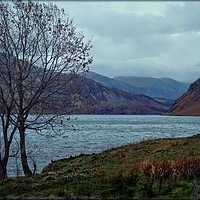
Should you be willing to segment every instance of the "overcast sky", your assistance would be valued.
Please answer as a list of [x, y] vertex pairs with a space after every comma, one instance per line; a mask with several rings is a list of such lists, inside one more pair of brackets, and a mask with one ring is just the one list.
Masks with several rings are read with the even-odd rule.
[[55, 2], [61, 8], [63, 8], [70, 18], [74, 18], [74, 23], [78, 29], [82, 30], [87, 39], [92, 38], [93, 48], [90, 54], [94, 56], [94, 61], [89, 70], [111, 77], [122, 75], [127, 76], [136, 76], [169, 77], [180, 81], [189, 82], [193, 82], [200, 77], [200, 2], [182, 2], [162, 1], [155, 2], [123, 1], [119, 2], [111, 1], [85, 1], [81, 2], [63, 1]]

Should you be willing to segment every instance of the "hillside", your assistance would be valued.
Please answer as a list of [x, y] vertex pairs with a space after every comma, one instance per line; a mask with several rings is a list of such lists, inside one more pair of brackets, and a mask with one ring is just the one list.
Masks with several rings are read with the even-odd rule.
[[[133, 94], [114, 88], [110, 88], [105, 86], [100, 83], [94, 81], [83, 76], [78, 76], [76, 79], [72, 80], [67, 88], [64, 87], [57, 95], [56, 93], [55, 101], [52, 101], [51, 104], [47, 102], [46, 105], [46, 113], [57, 113], [66, 114], [70, 113], [77, 114], [144, 114], [162, 114], [166, 112], [168, 108], [160, 103], [149, 97], [144, 95], [137, 95]], [[68, 75], [63, 75], [62, 79], [66, 79]], [[35, 108], [34, 112], [37, 112], [37, 108]]]
[[181, 97], [176, 100], [173, 106], [169, 109], [167, 113], [170, 115], [178, 115], [195, 116], [200, 116], [200, 78], [193, 83], [192, 83], [186, 93], [184, 93]]
[[44, 168], [42, 174], [38, 174], [32, 177], [23, 178], [23, 177], [5, 180], [4, 182], [0, 182], [0, 198], [30, 199], [47, 198], [54, 199], [58, 198], [65, 199], [152, 199], [199, 199], [200, 193], [200, 149], [200, 137], [197, 135], [192, 137], [186, 138], [163, 139], [149, 140], [134, 144], [131, 144], [105, 151], [98, 154], [86, 155], [82, 155], [51, 162], [48, 166]]
[[181, 96], [187, 89], [189, 85], [189, 84], [179, 82], [175, 80], [167, 78], [157, 79], [159, 78], [145, 77], [125, 77], [121, 76], [121, 77], [110, 78], [93, 72], [89, 72], [86, 77], [90, 79], [94, 80], [102, 84], [107, 87], [116, 88], [130, 93], [137, 94], [143, 94], [149, 96], [154, 99], [160, 102], [165, 104], [167, 106], [171, 106], [177, 98]]
[[90, 79], [82, 77], [82, 84], [80, 89], [79, 100], [75, 103], [81, 108], [76, 113], [83, 114], [160, 114], [164, 113], [167, 109], [167, 107], [147, 96], [143, 95], [137, 95], [128, 93], [118, 89], [106, 87], [103, 85]]
[[[43, 112], [47, 113], [72, 114], [161, 114], [167, 110], [167, 108], [149, 97], [142, 95], [137, 95], [126, 92], [115, 88], [107, 87], [98, 82], [87, 78], [85, 76], [81, 76], [73, 74], [68, 74], [68, 75], [64, 73], [54, 79], [54, 81], [50, 81], [47, 85], [41, 84], [40, 80], [43, 80], [43, 68], [35, 66], [31, 68], [30, 76], [23, 74], [23, 76], [28, 77], [23, 79], [24, 91], [24, 101], [26, 105], [30, 105], [30, 98], [34, 98], [33, 94], [37, 91], [38, 92], [37, 88], [45, 88], [42, 95], [37, 95], [41, 98], [38, 100], [36, 105], [30, 107], [30, 112], [33, 113]], [[1, 80], [0, 81], [1, 86], [9, 91], [9, 88], [7, 82]], [[4, 73], [4, 76], [8, 78], [9, 73], [1, 65], [1, 73]], [[12, 87], [15, 87], [14, 84], [18, 77], [15, 77], [17, 73], [14, 73], [14, 68], [12, 77], [13, 83]], [[5, 61], [5, 56], [0, 55], [0, 60], [3, 64]], [[18, 109], [16, 105], [12, 110]]]

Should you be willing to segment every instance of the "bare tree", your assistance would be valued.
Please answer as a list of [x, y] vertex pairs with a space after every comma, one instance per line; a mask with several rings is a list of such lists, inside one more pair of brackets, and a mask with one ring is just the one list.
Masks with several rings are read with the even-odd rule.
[[[0, 163], [0, 177], [3, 172], [2, 178], [6, 177], [6, 168], [10, 152], [10, 146], [15, 135], [19, 133], [19, 141], [21, 160], [24, 173], [27, 176], [31, 176], [32, 172], [29, 166], [27, 158], [26, 139], [26, 129], [40, 130], [48, 126], [54, 127], [52, 122], [61, 114], [66, 114], [71, 112], [73, 107], [74, 98], [76, 98], [78, 85], [82, 82], [73, 80], [80, 80], [78, 74], [86, 72], [93, 59], [89, 54], [91, 47], [91, 40], [85, 43], [83, 34], [77, 31], [71, 19], [66, 16], [63, 9], [58, 9], [56, 5], [29, 1], [24, 2], [20, 1], [13, 1], [12, 4], [0, 2], [0, 110], [1, 122], [3, 127], [1, 140]], [[50, 113], [53, 115], [44, 115]]]

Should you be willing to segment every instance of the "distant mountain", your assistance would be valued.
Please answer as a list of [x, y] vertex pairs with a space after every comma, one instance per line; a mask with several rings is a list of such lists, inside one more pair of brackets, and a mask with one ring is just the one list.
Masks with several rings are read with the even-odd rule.
[[75, 103], [81, 107], [77, 112], [79, 114], [160, 114], [164, 113], [167, 109], [167, 107], [147, 96], [143, 95], [137, 95], [128, 93], [118, 89], [106, 87], [100, 83], [93, 81], [93, 80], [82, 77], [82, 84], [79, 96], [79, 102]]
[[[32, 114], [41, 112], [45, 113], [76, 114], [160, 114], [164, 113], [168, 109], [166, 107], [147, 96], [143, 95], [137, 95], [126, 92], [115, 88], [107, 87], [98, 82], [87, 78], [84, 76], [80, 76], [73, 74], [66, 74], [64, 73], [53, 80], [41, 96], [42, 100], [38, 101], [36, 105], [29, 110]], [[40, 80], [43, 79], [43, 68], [35, 66], [36, 67], [31, 68], [31, 72], [27, 74], [27, 79], [23, 80], [23, 84], [27, 86], [28, 89], [24, 91], [25, 100], [29, 104], [30, 100], [29, 95], [33, 93], [33, 88], [42, 88], [40, 84]], [[1, 71], [3, 73], [3, 65], [6, 60], [6, 54], [5, 56], [0, 53]], [[2, 88], [6, 88], [7, 86], [5, 82], [0, 79], [0, 84]], [[5, 77], [10, 73], [4, 73], [3, 76], [5, 79], [9, 79], [9, 77]], [[15, 73], [14, 73], [13, 77], [13, 82], [16, 80]], [[122, 83], [123, 86], [127, 84]], [[13, 112], [15, 112], [14, 108], [13, 106]], [[14, 67], [13, 70], [17, 70]], [[0, 113], [2, 110], [0, 107]], [[28, 87], [30, 85], [31, 88]]]
[[[143, 95], [137, 95], [133, 94], [114, 88], [110, 88], [105, 86], [100, 83], [94, 81], [83, 76], [80, 76], [75, 79], [71, 81], [69, 86], [61, 91], [55, 97], [55, 101], [46, 104], [46, 113], [52, 113], [69, 114], [67, 113], [76, 114], [137, 114], [149, 115], [154, 114], [162, 114], [166, 112], [168, 108], [160, 103], [147, 96]], [[67, 79], [68, 77], [67, 75], [63, 75], [62, 79]], [[33, 112], [38, 112], [36, 108]]]
[[[80, 76], [73, 74], [67, 74], [63, 73], [59, 76], [55, 76], [56, 78], [51, 82], [49, 84], [47, 88], [40, 96], [42, 100], [38, 101], [36, 105], [30, 108], [30, 113], [39, 113], [40, 111], [44, 113], [51, 113], [70, 114], [74, 113], [79, 114], [162, 114], [168, 109], [160, 103], [147, 96], [143, 95], [137, 95], [126, 92], [115, 88], [107, 87], [98, 82], [95, 82], [94, 80], [86, 78], [85, 76]], [[33, 92], [33, 88], [44, 88], [40, 84], [40, 82], [43, 78], [43, 68], [35, 66], [31, 68], [30, 73], [26, 74], [27, 78], [23, 80], [23, 84], [29, 89], [24, 90], [24, 94], [25, 98], [24, 101], [28, 105], [30, 101], [29, 97]], [[4, 55], [0, 53], [1, 70], [3, 74], [3, 64], [6, 63], [6, 54]], [[0, 84], [2, 88], [7, 87], [7, 83], [1, 79]], [[13, 82], [13, 86], [18, 77], [15, 77], [16, 73], [12, 74]], [[124, 83], [121, 83], [121, 87], [131, 88], [132, 87]], [[4, 73], [3, 76], [6, 80], [10, 78], [6, 76], [11, 73]], [[114, 83], [120, 85], [120, 82], [113, 80]], [[15, 107], [13, 107], [13, 112], [15, 112]], [[14, 67], [13, 70], [17, 70]], [[108, 83], [111, 85], [112, 82]], [[109, 81], [109, 78], [106, 79]], [[30, 86], [31, 88], [27, 87]]]
[[176, 100], [173, 106], [169, 109], [167, 113], [170, 115], [178, 115], [195, 116], [200, 116], [200, 78], [193, 83], [192, 83], [186, 93], [184, 93], [181, 97]]
[[181, 96], [188, 88], [189, 84], [183, 83], [180, 82], [169, 78], [164, 78], [158, 79], [160, 78], [144, 77], [135, 77], [129, 76], [131, 77], [125, 77], [121, 76], [119, 77], [115, 77], [114, 79], [128, 84], [135, 88], [137, 88], [137, 90], [136, 94], [139, 92], [143, 94], [145, 94], [152, 97], [153, 98], [160, 98], [171, 99], [175, 99]]
[[116, 88], [130, 93], [134, 93], [135, 91], [133, 87], [132, 86], [120, 81], [104, 76], [91, 71], [87, 73], [86, 76], [89, 79], [91, 79], [102, 84], [103, 85], [107, 87], [114, 88]]
[[112, 79], [102, 75], [92, 72], [87, 73], [87, 78], [94, 80], [108, 87], [115, 88], [134, 94], [143, 94], [149, 96], [158, 101], [168, 106], [171, 106], [177, 98], [181, 96], [187, 89], [189, 86], [189, 84], [180, 82], [169, 78], [161, 78], [161, 79], [149, 77], [132, 77], [134, 76], [129, 77], [119, 76]]

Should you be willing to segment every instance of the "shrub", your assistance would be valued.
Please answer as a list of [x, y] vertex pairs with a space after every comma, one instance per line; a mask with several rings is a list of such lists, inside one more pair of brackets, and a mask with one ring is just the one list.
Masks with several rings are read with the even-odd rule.
[[175, 161], [169, 161], [165, 160], [161, 161], [155, 161], [148, 163], [142, 163], [140, 167], [140, 169], [144, 174], [147, 178], [148, 185], [147, 190], [148, 190], [148, 194], [152, 194], [153, 192], [153, 186], [157, 184], [159, 194], [163, 186], [163, 183], [170, 179], [172, 181], [166, 186], [170, 188], [172, 184], [176, 184], [176, 180], [192, 179], [199, 178], [200, 176], [200, 159], [196, 158], [186, 158], [188, 159], [183, 159]]

